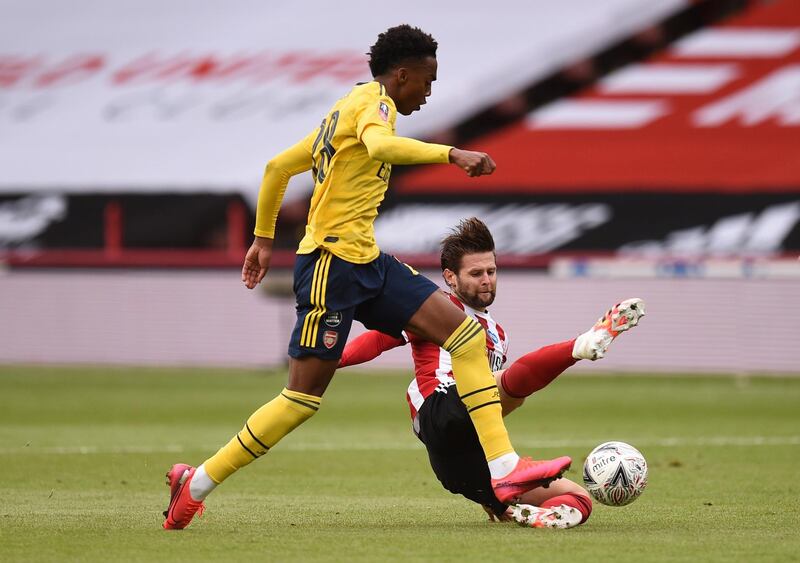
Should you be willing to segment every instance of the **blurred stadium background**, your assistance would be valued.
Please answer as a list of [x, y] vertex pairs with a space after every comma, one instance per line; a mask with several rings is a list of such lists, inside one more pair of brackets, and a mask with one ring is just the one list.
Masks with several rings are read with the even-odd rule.
[[[796, 373], [800, 307], [800, 3], [795, 0], [643, 0], [495, 1], [488, 7], [437, 2], [407, 1], [399, 7], [294, 2], [155, 0], [128, 2], [27, 0], [2, 2], [0, 41], [0, 363], [252, 367], [282, 366], [294, 313], [289, 281], [294, 249], [305, 218], [311, 181], [303, 177], [290, 185], [279, 222], [278, 254], [264, 289], [249, 293], [238, 280], [242, 257], [250, 238], [261, 171], [269, 157], [310, 130], [331, 103], [355, 82], [369, 78], [364, 52], [384, 28], [406, 21], [431, 32], [439, 42], [439, 80], [424, 111], [399, 121], [398, 133], [488, 151], [499, 164], [496, 175], [472, 181], [445, 166], [397, 170], [376, 226], [379, 245], [438, 279], [437, 241], [460, 217], [481, 216], [495, 233], [502, 276], [494, 315], [512, 334], [512, 359], [539, 344], [565, 339], [583, 330], [614, 300], [636, 295], [647, 299], [650, 313], [637, 337], [622, 339], [602, 365], [575, 369], [651, 372]], [[408, 367], [407, 352], [398, 349], [372, 366]]]

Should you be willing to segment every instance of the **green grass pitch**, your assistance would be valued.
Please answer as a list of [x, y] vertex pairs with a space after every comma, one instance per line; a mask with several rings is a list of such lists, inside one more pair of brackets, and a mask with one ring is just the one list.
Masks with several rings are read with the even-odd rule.
[[235, 370], [67, 368], [0, 366], [0, 561], [428, 561], [800, 561], [800, 378], [623, 376], [563, 376], [506, 420], [514, 443], [521, 453], [545, 458], [568, 453], [575, 461], [568, 477], [579, 482], [582, 460], [594, 445], [610, 439], [628, 441], [642, 450], [650, 465], [650, 486], [634, 504], [619, 509], [597, 505], [589, 523], [572, 530], [536, 530], [489, 522], [480, 508], [443, 490], [429, 468], [424, 450], [412, 435], [404, 395], [409, 373], [339, 372], [326, 395], [320, 412], [262, 459], [232, 477], [208, 499], [206, 513], [182, 533], [161, 530], [168, 494], [163, 475], [173, 462], [200, 463], [239, 430], [247, 415], [282, 389], [286, 373]]

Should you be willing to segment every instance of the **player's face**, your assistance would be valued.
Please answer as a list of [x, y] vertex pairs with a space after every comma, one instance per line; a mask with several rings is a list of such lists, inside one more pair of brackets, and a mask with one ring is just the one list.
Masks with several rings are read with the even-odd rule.
[[418, 61], [413, 61], [398, 69], [398, 91], [394, 100], [398, 112], [403, 115], [408, 115], [420, 109], [426, 102], [427, 97], [431, 95], [432, 84], [437, 78], [437, 60], [433, 57], [426, 57]]
[[496, 259], [493, 252], [485, 252], [483, 253], [467, 254], [462, 257], [461, 267], [457, 273], [448, 270], [444, 271], [445, 280], [459, 299], [464, 303], [475, 309], [483, 310], [492, 304], [496, 296], [497, 274]]

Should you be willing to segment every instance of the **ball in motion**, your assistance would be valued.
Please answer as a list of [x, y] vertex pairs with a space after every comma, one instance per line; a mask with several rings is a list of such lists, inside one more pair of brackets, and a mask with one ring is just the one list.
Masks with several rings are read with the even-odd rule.
[[583, 478], [585, 486], [594, 499], [603, 504], [611, 506], [623, 506], [631, 503], [640, 495], [647, 485], [648, 470], [645, 458], [637, 449], [627, 443], [616, 441], [612, 441], [601, 444], [591, 451], [584, 463]]

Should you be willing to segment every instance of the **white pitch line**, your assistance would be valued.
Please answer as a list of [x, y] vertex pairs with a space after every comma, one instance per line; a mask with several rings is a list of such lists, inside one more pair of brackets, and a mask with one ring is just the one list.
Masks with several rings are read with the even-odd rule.
[[749, 436], [745, 437], [729, 436], [684, 437], [652, 438], [622, 437], [591, 440], [583, 439], [579, 440], [539, 441], [523, 441], [519, 444], [524, 447], [554, 448], [577, 447], [587, 447], [592, 448], [602, 442], [616, 440], [630, 443], [640, 447], [690, 447], [721, 446], [725, 447], [732, 446], [775, 446], [800, 445], [800, 436]]
[[[744, 447], [759, 446], [793, 446], [800, 445], [800, 436], [753, 436], [747, 437], [725, 436], [710, 436], [706, 437], [681, 438], [677, 437], [653, 439], [649, 438], [614, 437], [603, 439], [520, 441], [516, 444], [523, 448], [569, 448], [573, 447], [592, 448], [603, 442], [618, 439], [628, 442], [639, 448], [654, 447], [675, 447], [740, 446]], [[0, 455], [36, 454], [57, 455], [98, 454], [146, 454], [179, 453], [204, 449], [212, 451], [218, 446], [195, 446], [187, 447], [178, 445], [150, 446], [129, 446], [107, 447], [93, 446], [41, 447], [31, 446], [0, 448]], [[423, 445], [411, 442], [407, 444], [379, 445], [381, 444], [327, 443], [286, 444], [280, 446], [281, 451], [409, 451], [422, 449]]]

